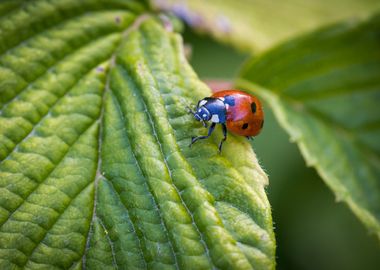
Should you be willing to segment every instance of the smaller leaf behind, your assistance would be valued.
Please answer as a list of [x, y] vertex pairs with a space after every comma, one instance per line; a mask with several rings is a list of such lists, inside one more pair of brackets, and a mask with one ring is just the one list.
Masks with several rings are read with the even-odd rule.
[[376, 16], [362, 23], [348, 22], [329, 27], [288, 42], [248, 62], [242, 70], [238, 85], [251, 90], [261, 96], [271, 105], [279, 122], [288, 132], [293, 140], [297, 142], [308, 165], [314, 166], [339, 200], [345, 201], [353, 211], [370, 230], [380, 236], [380, 67], [380, 17]]
[[373, 12], [373, 10], [380, 9], [380, 2], [375, 0], [364, 0], [360, 1], [352, 0], [308, 1], [293, 0], [279, 1], [255, 0], [210, 0], [206, 1], [198, 0], [151, 0], [152, 4], [156, 7], [160, 9], [173, 12], [187, 23], [191, 27], [200, 31], [209, 33], [217, 39], [221, 41], [230, 43], [236, 47], [253, 51], [261, 51], [270, 47], [279, 42], [313, 29], [319, 26], [334, 22], [354, 16], [367, 16]]

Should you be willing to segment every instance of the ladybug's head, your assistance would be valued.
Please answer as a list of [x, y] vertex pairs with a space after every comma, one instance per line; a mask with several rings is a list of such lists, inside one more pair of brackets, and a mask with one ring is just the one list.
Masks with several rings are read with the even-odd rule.
[[211, 115], [209, 111], [204, 107], [203, 106], [198, 108], [197, 108], [196, 112], [193, 114], [196, 120], [198, 121], [202, 121], [204, 127], [207, 127], [206, 121], [210, 120], [211, 119]]
[[200, 106], [202, 107], [197, 107], [197, 109], [195, 113], [194, 114], [195, 119], [198, 121], [207, 121], [211, 119], [211, 115], [207, 108], [204, 106]]
[[206, 128], [207, 126], [206, 121], [209, 121], [211, 118], [211, 114], [205, 105], [206, 105], [207, 101], [206, 100], [203, 100], [199, 101], [195, 111], [190, 110], [190, 111], [194, 116], [194, 118], [198, 121], [202, 121], [203, 124]]

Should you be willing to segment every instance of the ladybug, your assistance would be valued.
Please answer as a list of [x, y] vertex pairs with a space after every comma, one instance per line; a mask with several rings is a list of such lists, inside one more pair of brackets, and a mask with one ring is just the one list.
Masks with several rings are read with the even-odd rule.
[[224, 136], [219, 145], [219, 151], [221, 153], [222, 145], [227, 138], [227, 130], [235, 134], [246, 137], [250, 139], [254, 136], [258, 135], [263, 127], [264, 121], [264, 115], [262, 105], [258, 98], [239, 90], [225, 90], [214, 93], [211, 97], [206, 97], [198, 102], [195, 111], [189, 110], [197, 121], [202, 121], [204, 126], [207, 127], [207, 121], [211, 121], [211, 125], [208, 130], [208, 134], [205, 136], [192, 137], [190, 146], [200, 139], [206, 139], [211, 135], [215, 128], [216, 124], [221, 124]]

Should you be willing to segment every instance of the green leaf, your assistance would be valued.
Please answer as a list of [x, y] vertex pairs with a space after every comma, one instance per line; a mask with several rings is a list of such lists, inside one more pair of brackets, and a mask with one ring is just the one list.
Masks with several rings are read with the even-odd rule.
[[354, 16], [367, 16], [373, 13], [376, 9], [380, 9], [380, 2], [376, 0], [364, 0], [360, 1], [354, 0], [307, 1], [297, 0], [278, 1], [256, 0], [207, 0], [209, 1], [197, 0], [186, 1], [180, 0], [151, 0], [153, 6], [159, 9], [173, 12], [185, 21], [192, 27], [202, 32], [210, 33], [218, 40], [229, 43], [235, 46], [246, 50], [257, 51], [266, 49], [277, 43], [311, 30], [321, 25], [330, 23]]
[[280, 123], [297, 143], [308, 165], [315, 167], [326, 183], [334, 192], [338, 201], [345, 201], [353, 211], [371, 231], [380, 236], [380, 75], [380, 17], [376, 16], [365, 22], [348, 22], [329, 27], [288, 42], [248, 62], [242, 71], [238, 84], [255, 92], [266, 100], [271, 106]]
[[230, 136], [225, 144], [222, 155], [217, 154], [220, 134], [189, 148], [191, 135], [205, 134], [206, 130], [187, 113], [186, 106], [208, 95], [210, 91], [197, 77], [188, 64], [184, 56], [181, 37], [164, 29], [152, 15], [142, 14], [144, 7], [131, 1], [114, 0], [61, 1], [26, 1], [0, 18], [0, 261], [0, 269], [43, 268], [105, 269], [109, 268], [146, 269], [273, 269], [275, 242], [273, 233], [270, 208], [264, 188], [268, 180], [246, 139]]

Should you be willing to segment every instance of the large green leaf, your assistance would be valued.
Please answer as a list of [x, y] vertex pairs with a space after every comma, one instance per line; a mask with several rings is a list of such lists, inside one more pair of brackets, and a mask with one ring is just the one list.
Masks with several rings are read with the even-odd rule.
[[286, 43], [247, 63], [238, 82], [240, 86], [250, 89], [263, 97], [272, 107], [281, 125], [288, 131], [292, 140], [297, 142], [308, 164], [315, 167], [327, 184], [336, 195], [338, 201], [345, 201], [370, 230], [380, 236], [380, 64], [380, 17], [376, 16], [369, 21], [344, 23], [324, 29]]
[[216, 39], [230, 43], [237, 47], [256, 51], [268, 48], [274, 44], [315, 28], [323, 24], [326, 24], [354, 16], [366, 16], [373, 13], [375, 9], [380, 9], [380, 1], [376, 0], [341, 0], [319, 1], [290, 0], [282, 1], [253, 0], [151, 0], [152, 4], [157, 8], [173, 12], [188, 23], [192, 27], [203, 32], [211, 33]]
[[188, 148], [190, 137], [207, 131], [187, 113], [186, 106], [209, 94], [209, 89], [199, 80], [185, 60], [180, 35], [166, 31], [157, 20], [141, 13], [144, 7], [131, 1], [118, 0], [54, 1], [27, 1], [21, 5], [7, 6], [8, 13], [0, 19], [0, 210], [0, 269], [37, 268], [61, 268], [190, 269], [273, 269], [275, 247], [270, 210], [264, 188], [267, 179], [247, 141], [231, 135], [220, 156], [217, 150], [218, 136]]

